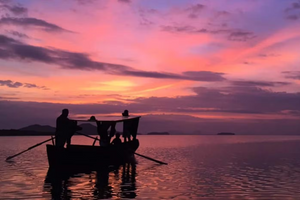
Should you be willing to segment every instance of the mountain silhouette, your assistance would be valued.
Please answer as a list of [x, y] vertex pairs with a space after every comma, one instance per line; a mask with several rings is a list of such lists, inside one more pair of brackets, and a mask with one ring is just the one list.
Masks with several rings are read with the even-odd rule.
[[[19, 129], [17, 130], [24, 131], [31, 131], [40, 132], [55, 133], [56, 128], [48, 125], [44, 125], [34, 124], [35, 125], [30, 125]], [[82, 127], [82, 131], [79, 131], [86, 134], [95, 135], [97, 134], [97, 128], [96, 126], [89, 123], [82, 123], [84, 124], [79, 124], [80, 127]]]
[[24, 131], [30, 131], [43, 132], [54, 133], [56, 129], [55, 127], [52, 127], [48, 125], [44, 125], [34, 124], [35, 125], [30, 125], [19, 129], [17, 130]]
[[79, 126], [83, 128], [82, 129], [80, 132], [91, 135], [95, 135], [99, 134], [97, 132], [97, 128], [96, 126], [89, 123], [82, 123], [84, 124], [79, 124]]
[[[44, 125], [34, 124], [35, 125], [30, 125], [19, 129], [15, 129], [5, 130], [6, 129], [0, 130], [0, 136], [29, 136], [48, 135], [55, 135], [56, 128], [48, 125]], [[81, 128], [82, 126], [82, 130], [80, 131], [79, 132], [90, 135], [98, 135], [97, 130], [97, 126], [94, 125], [90, 123], [81, 123], [83, 124], [78, 124]], [[138, 133], [138, 135], [141, 135], [141, 133]], [[116, 131], [120, 133], [122, 132]]]

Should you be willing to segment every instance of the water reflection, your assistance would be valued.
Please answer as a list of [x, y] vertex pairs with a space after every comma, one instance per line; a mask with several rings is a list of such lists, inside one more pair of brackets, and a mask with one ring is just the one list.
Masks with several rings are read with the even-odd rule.
[[[265, 138], [253, 136], [222, 137], [206, 136], [188, 136], [156, 137], [140, 136], [141, 145], [138, 152], [169, 163], [169, 165], [159, 165], [137, 156], [138, 165], [119, 166], [115, 168], [110, 167], [102, 170], [58, 175], [49, 173], [45, 179], [48, 167], [45, 147], [39, 147], [18, 157], [10, 162], [4, 162], [5, 158], [27, 148], [29, 143], [37, 143], [48, 138], [34, 137], [20, 137], [0, 138], [0, 199], [35, 199], [39, 200], [60, 199], [99, 199], [103, 198], [114, 199], [134, 198], [139, 199], [273, 199], [300, 199], [300, 136], [269, 136]], [[73, 140], [85, 140], [85, 138], [77, 137]], [[230, 138], [235, 141], [230, 144]], [[85, 144], [90, 144], [88, 138]], [[177, 143], [182, 145], [176, 148]], [[220, 142], [223, 137], [224, 143]]]
[[128, 163], [123, 166], [122, 175], [121, 193], [121, 197], [126, 198], [134, 198], [137, 196], [135, 192], [136, 190], [136, 165], [131, 165]]
[[77, 172], [59, 172], [49, 169], [46, 176], [44, 184], [44, 192], [52, 195], [52, 199], [62, 199], [67, 200], [75, 197], [99, 199], [104, 199], [116, 197], [120, 198], [134, 198], [137, 196], [136, 191], [137, 190], [136, 183], [136, 179], [137, 175], [136, 170], [136, 163], [127, 163], [119, 166], [106, 166], [96, 171], [87, 171], [79, 173]]

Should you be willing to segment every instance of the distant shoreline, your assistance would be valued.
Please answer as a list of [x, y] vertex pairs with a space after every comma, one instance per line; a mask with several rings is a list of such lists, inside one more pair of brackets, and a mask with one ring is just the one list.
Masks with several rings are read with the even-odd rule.
[[[1, 130], [0, 131], [0, 137], [4, 137], [21, 136], [54, 136], [55, 134], [55, 132], [37, 131], [28, 130], [8, 129], [3, 129]], [[190, 135], [197, 136], [217, 136], [224, 135], [222, 134], [171, 134], [167, 132], [150, 132], [150, 134], [148, 133], [144, 134], [138, 133], [138, 135], [147, 135], [151, 136], [156, 135], [154, 136], [165, 135], [175, 136], [177, 135], [192, 136]], [[290, 136], [300, 136], [300, 134], [281, 134], [281, 135], [275, 134], [240, 134], [236, 135], [235, 133], [235, 136], [268, 136], [266, 135], [273, 136], [283, 136], [283, 135]], [[92, 134], [89, 130], [88, 132], [82, 132], [89, 135], [98, 135], [97, 132], [93, 133]], [[73, 135], [76, 136], [77, 134]], [[227, 135], [227, 134], [223, 134], [225, 135]]]
[[[55, 132], [42, 132], [34, 131], [30, 131], [16, 130], [13, 129], [9, 130], [0, 130], [0, 137], [3, 136], [10, 136], [8, 137], [13, 136], [54, 136], [55, 134]], [[98, 135], [96, 134], [88, 134], [91, 135]]]

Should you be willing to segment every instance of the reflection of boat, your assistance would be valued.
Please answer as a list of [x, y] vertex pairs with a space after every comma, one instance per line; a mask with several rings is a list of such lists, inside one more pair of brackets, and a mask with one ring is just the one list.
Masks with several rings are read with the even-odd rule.
[[[71, 145], [67, 148], [58, 147], [53, 145], [47, 145], [47, 153], [48, 157], [49, 167], [61, 169], [74, 169], [74, 170], [84, 168], [92, 169], [96, 169], [103, 165], [110, 165], [121, 164], [130, 161], [132, 158], [134, 153], [139, 146], [139, 141], [136, 139], [131, 140], [133, 141], [126, 142], [119, 145], [99, 146], [77, 145]], [[109, 122], [116, 123], [125, 121], [131, 125], [131, 127], [133, 138], [136, 138], [137, 129], [138, 127], [139, 117], [109, 117], [96, 121], [99, 122]], [[83, 122], [96, 122], [94, 119], [93, 121], [87, 120], [77, 120]]]
[[99, 199], [116, 197], [120, 198], [132, 198], [136, 197], [136, 168], [135, 163], [124, 163], [124, 164], [112, 167], [104, 166], [95, 171], [87, 171], [84, 173], [58, 173], [49, 168], [47, 175], [45, 179], [44, 188], [44, 192], [50, 193], [53, 199], [70, 199], [76, 196], [83, 196], [87, 199]]

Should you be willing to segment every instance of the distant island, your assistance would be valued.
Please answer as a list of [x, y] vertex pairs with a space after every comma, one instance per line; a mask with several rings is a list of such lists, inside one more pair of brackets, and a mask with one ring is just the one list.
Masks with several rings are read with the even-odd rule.
[[216, 134], [218, 135], [237, 135], [235, 133], [227, 132], [222, 132], [220, 133]]
[[167, 132], [149, 132], [151, 133], [147, 133], [147, 135], [171, 135]]

